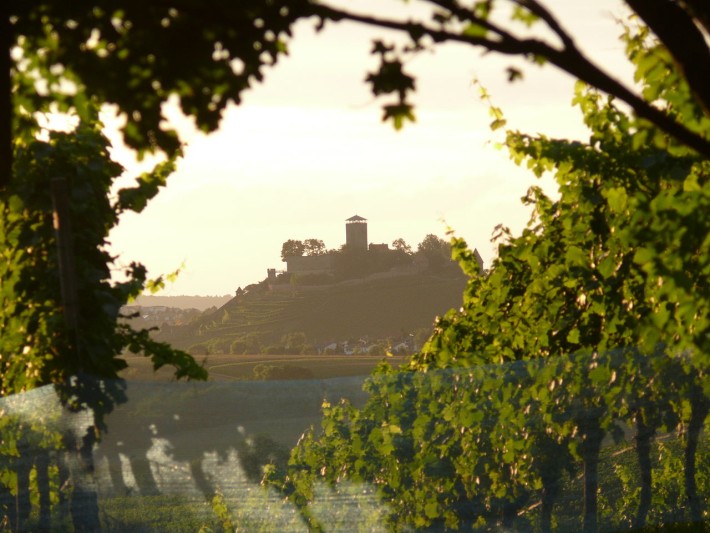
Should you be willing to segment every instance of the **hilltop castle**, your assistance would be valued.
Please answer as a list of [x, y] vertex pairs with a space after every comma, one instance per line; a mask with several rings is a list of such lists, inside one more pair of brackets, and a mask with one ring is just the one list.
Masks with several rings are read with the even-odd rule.
[[[426, 269], [427, 265], [422, 263], [422, 258], [417, 254], [389, 248], [388, 244], [368, 243], [367, 220], [357, 214], [345, 220], [345, 244], [337, 251], [330, 251], [314, 255], [287, 255], [282, 259], [287, 263], [286, 273], [300, 275], [334, 274], [338, 271], [349, 271], [352, 275], [358, 271], [362, 273], [388, 270], [395, 266], [408, 268], [421, 271]], [[474, 249], [474, 254], [481, 270], [484, 265], [478, 252]], [[268, 269], [269, 280], [276, 276], [276, 269]]]
[[[348, 253], [359, 254], [365, 253], [369, 250], [385, 251], [389, 251], [388, 244], [377, 244], [371, 243], [368, 247], [367, 226], [367, 219], [357, 215], [354, 215], [346, 220], [345, 229], [345, 234], [346, 238], [344, 248]], [[309, 274], [328, 273], [332, 273], [335, 268], [335, 253], [330, 252], [321, 255], [299, 256], [287, 256], [285, 259], [287, 266], [286, 272], [291, 273]]]

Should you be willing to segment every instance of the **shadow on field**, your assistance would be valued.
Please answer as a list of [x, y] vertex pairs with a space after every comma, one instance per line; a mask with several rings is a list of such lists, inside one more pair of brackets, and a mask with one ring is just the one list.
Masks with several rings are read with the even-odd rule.
[[367, 397], [361, 389], [364, 377], [321, 380], [170, 384], [164, 383], [129, 382], [126, 392], [129, 402], [117, 407], [107, 420], [108, 431], [103, 435], [95, 454], [99, 492], [115, 496], [137, 493], [144, 495], [197, 492], [211, 499], [217, 490], [227, 491], [249, 483], [258, 483], [265, 464], [285, 465], [290, 450], [304, 431], [320, 422], [322, 401], [336, 402], [344, 396], [359, 405]]

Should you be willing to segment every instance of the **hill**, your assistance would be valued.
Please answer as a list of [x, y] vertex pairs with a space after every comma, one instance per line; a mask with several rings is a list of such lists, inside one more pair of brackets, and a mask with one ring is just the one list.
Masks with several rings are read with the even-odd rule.
[[131, 303], [132, 306], [149, 307], [161, 306], [180, 309], [195, 309], [202, 311], [212, 307], [220, 307], [231, 299], [231, 295], [217, 296], [186, 296], [188, 295], [173, 296], [141, 295], [135, 301]]
[[416, 334], [428, 336], [436, 316], [461, 305], [466, 278], [458, 271], [439, 274], [424, 273], [390, 276], [381, 274], [328, 285], [309, 286], [268, 284], [267, 280], [251, 287], [248, 291], [232, 299], [215, 312], [204, 314], [187, 325], [176, 326], [164, 324], [156, 334], [156, 338], [197, 355], [227, 353], [292, 353], [321, 352], [327, 345], [338, 344], [340, 350], [359, 345], [363, 350], [378, 343], [386, 343], [390, 346], [407, 341], [411, 349]]

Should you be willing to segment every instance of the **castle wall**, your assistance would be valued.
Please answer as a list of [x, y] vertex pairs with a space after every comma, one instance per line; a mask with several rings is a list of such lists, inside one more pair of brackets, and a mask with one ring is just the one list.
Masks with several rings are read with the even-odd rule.
[[330, 253], [325, 255], [311, 256], [294, 256], [286, 258], [287, 268], [287, 273], [327, 273], [333, 271], [333, 257]]

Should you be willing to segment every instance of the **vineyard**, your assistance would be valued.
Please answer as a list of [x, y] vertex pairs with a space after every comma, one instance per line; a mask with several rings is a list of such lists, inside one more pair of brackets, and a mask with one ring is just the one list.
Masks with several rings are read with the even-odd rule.
[[[708, 0], [624, 0], [625, 16], [614, 21], [627, 62], [621, 71], [587, 55], [558, 4], [531, 0], [458, 2], [447, 0], [398, 1], [399, 8], [340, 6], [327, 0], [212, 2], [71, 2], [0, 2], [4, 54], [0, 151], [0, 531], [284, 531], [598, 533], [625, 531], [691, 533], [710, 529], [710, 463], [707, 425], [710, 415], [710, 37]], [[490, 115], [491, 138], [536, 176], [555, 177], [555, 194], [532, 186], [522, 200], [532, 215], [519, 235], [499, 224], [493, 233], [498, 255], [483, 273], [476, 252], [461, 237], [451, 234], [451, 252], [465, 276], [407, 275], [350, 280], [328, 286], [254, 284], [218, 310], [183, 326], [165, 324], [157, 334], [124, 323], [120, 309], [144, 290], [159, 289], [175, 274], [150, 280], [140, 262], [125, 264], [109, 252], [109, 234], [125, 212], [141, 213], [181, 162], [183, 140], [162, 109], [174, 100], [202, 132], [216, 131], [223, 115], [284, 54], [301, 18], [321, 29], [349, 20], [384, 31], [369, 47], [376, 62], [364, 78], [396, 130], [417, 119], [412, 93], [418, 88], [413, 58], [450, 43], [555, 67], [577, 79], [571, 103], [579, 109], [586, 134], [573, 140], [507, 129], [506, 115], [479, 81], [474, 83]], [[104, 104], [115, 105], [123, 140], [141, 156], [162, 149], [161, 162], [126, 187], [99, 118]], [[423, 328], [428, 338], [407, 358], [308, 356], [330, 341], [349, 344], [414, 337]], [[510, 82], [523, 78], [521, 63], [511, 61], [504, 72]], [[271, 157], [283, 158], [275, 137], [263, 142]], [[67, 130], [51, 129], [57, 111], [67, 114]], [[427, 173], [439, 187], [448, 187], [450, 177]], [[337, 51], [327, 61], [347, 63]], [[461, 176], [486, 168], [462, 167]], [[435, 156], [440, 137], [428, 141]]]
[[285, 335], [292, 332], [302, 332], [312, 346], [365, 337], [373, 339], [402, 337], [419, 329], [431, 330], [435, 317], [461, 305], [461, 296], [466, 278], [460, 273], [448, 276], [408, 275], [378, 279], [354, 280], [334, 285], [310, 287], [287, 287], [276, 290], [255, 289], [243, 296], [236, 297], [214, 313], [184, 327], [164, 327], [155, 338], [198, 354], [229, 354], [232, 343], [249, 335], [256, 337], [262, 346], [278, 342]]

